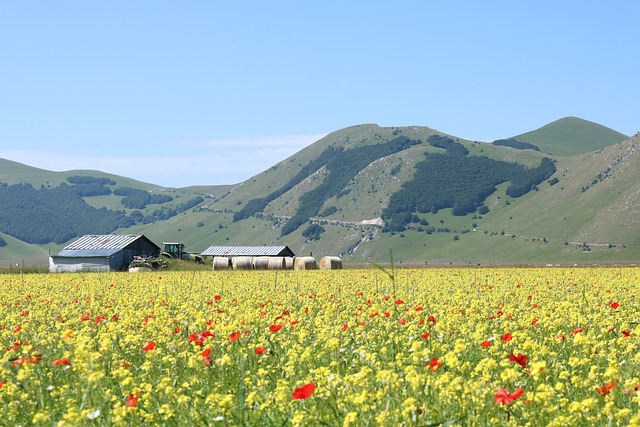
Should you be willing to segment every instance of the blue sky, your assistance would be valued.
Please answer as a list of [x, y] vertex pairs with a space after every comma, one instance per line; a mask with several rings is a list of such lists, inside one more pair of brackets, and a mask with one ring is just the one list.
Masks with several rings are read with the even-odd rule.
[[166, 186], [237, 183], [250, 178], [330, 132], [355, 124], [376, 123], [382, 126], [424, 125], [463, 138], [486, 141], [517, 135], [566, 116], [578, 116], [630, 135], [640, 131], [640, 60], [637, 31], [640, 8], [638, 1], [392, 1], [164, 1], [160, 0], [112, 1], [40, 1], [0, 2], [0, 157], [51, 170], [96, 169]]

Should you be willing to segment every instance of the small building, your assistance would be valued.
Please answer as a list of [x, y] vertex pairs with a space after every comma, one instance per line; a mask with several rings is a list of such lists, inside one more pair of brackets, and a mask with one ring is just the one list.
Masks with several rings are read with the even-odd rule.
[[101, 271], [106, 272], [123, 270], [129, 265], [135, 256], [144, 257], [157, 256], [162, 249], [143, 235], [120, 235], [111, 234], [107, 235], [86, 235], [65, 247], [57, 254], [49, 256], [49, 272]]
[[287, 246], [210, 246], [200, 254], [204, 257], [214, 257], [219, 256], [232, 258], [241, 256], [250, 257], [275, 257], [279, 256], [284, 257], [293, 257], [295, 256], [291, 249]]
[[261, 269], [286, 269], [288, 265], [293, 265], [294, 252], [287, 246], [264, 246], [211, 246], [201, 253], [202, 258], [213, 257], [213, 270], [222, 270], [230, 268], [234, 270]]

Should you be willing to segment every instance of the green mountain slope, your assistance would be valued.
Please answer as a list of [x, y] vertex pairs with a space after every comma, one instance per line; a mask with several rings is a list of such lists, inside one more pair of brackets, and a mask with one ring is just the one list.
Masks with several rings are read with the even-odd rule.
[[[423, 127], [383, 128], [375, 125], [362, 125], [335, 132], [233, 189], [224, 197], [208, 205], [211, 211], [194, 213], [188, 224], [186, 217], [177, 218], [170, 229], [159, 223], [146, 233], [159, 238], [166, 235], [194, 242], [191, 249], [200, 250], [214, 244], [288, 244], [297, 254], [340, 254], [349, 263], [385, 262], [392, 250], [395, 260], [404, 264], [455, 264], [635, 262], [640, 256], [640, 246], [631, 231], [640, 217], [640, 211], [621, 208], [633, 202], [640, 171], [635, 171], [637, 137], [580, 156], [554, 157], [556, 172], [529, 192], [519, 197], [508, 196], [509, 183], [499, 184], [484, 202], [489, 212], [454, 216], [452, 208], [445, 208], [433, 213], [417, 213], [417, 222], [410, 222], [403, 232], [384, 232], [381, 217], [390, 200], [414, 177], [417, 164], [425, 159], [425, 154], [443, 153], [442, 149], [424, 143], [433, 135], [443, 135], [432, 129]], [[375, 160], [352, 177], [339, 196], [325, 197], [317, 215], [297, 230], [285, 236], [280, 232], [288, 220], [297, 213], [302, 196], [319, 187], [331, 171], [323, 166], [268, 203], [262, 211], [248, 218], [234, 222], [233, 217], [248, 201], [266, 196], [278, 190], [329, 147], [342, 147], [346, 154], [350, 149], [392, 140], [400, 135], [424, 142]], [[472, 156], [482, 156], [502, 162], [515, 162], [534, 169], [547, 154], [531, 150], [521, 150], [452, 138], [463, 145]], [[197, 221], [210, 221], [215, 228], [203, 227], [204, 235], [192, 226]], [[303, 235], [312, 225], [322, 226], [324, 233]], [[625, 217], [611, 215], [613, 210], [624, 212]], [[608, 167], [616, 163], [615, 174]], [[630, 225], [619, 227], [626, 219]]]
[[595, 123], [574, 117], [567, 117], [548, 124], [536, 130], [512, 137], [517, 140], [532, 144], [538, 147], [544, 152], [557, 156], [570, 156], [590, 152], [622, 141], [628, 137], [611, 129]]
[[[81, 198], [88, 206], [123, 212], [128, 219], [137, 210], [122, 206], [126, 196], [114, 194], [116, 188], [133, 187], [152, 195], [171, 196], [172, 201], [143, 207], [134, 222], [114, 232], [144, 234], [159, 244], [164, 241], [182, 241], [191, 252], [199, 252], [211, 245], [289, 245], [297, 255], [341, 255], [347, 265], [388, 261], [390, 252], [401, 265], [468, 264], [517, 264], [634, 262], [640, 259], [640, 242], [634, 232], [640, 224], [640, 187], [640, 143], [638, 135], [611, 144], [612, 130], [583, 120], [568, 117], [528, 134], [539, 138], [536, 142], [519, 135], [515, 139], [537, 145], [542, 151], [463, 140], [427, 127], [384, 127], [368, 124], [338, 130], [237, 186], [164, 189], [110, 175], [92, 171], [91, 175], [116, 181], [109, 194]], [[68, 177], [88, 172], [51, 173], [26, 167], [20, 171], [40, 189], [69, 184]], [[62, 243], [31, 245], [37, 257], [61, 247]], [[162, 216], [197, 196], [203, 200], [173, 215]], [[598, 148], [590, 152], [576, 135], [601, 135], [588, 143]], [[0, 248], [0, 262], [8, 258], [8, 248], [18, 243], [5, 233], [8, 245]], [[20, 165], [0, 161], [0, 182], [9, 182], [1, 167], [20, 169]], [[582, 152], [575, 155], [548, 155], [564, 147]], [[12, 257], [27, 256], [14, 250]], [[570, 126], [569, 139], [562, 139]]]

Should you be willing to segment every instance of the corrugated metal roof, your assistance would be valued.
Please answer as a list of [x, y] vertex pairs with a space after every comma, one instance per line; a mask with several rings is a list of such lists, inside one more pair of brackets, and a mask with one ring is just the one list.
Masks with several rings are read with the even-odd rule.
[[108, 257], [120, 251], [120, 248], [113, 248], [109, 249], [82, 249], [68, 250], [64, 249], [57, 254], [52, 257], [71, 257], [78, 258], [82, 257], [86, 258], [97, 257]]
[[287, 255], [293, 252], [286, 246], [210, 246], [201, 253], [202, 256], [277, 256], [282, 254], [283, 252]]
[[116, 251], [124, 248], [136, 240], [142, 237], [144, 235], [116, 235], [111, 234], [107, 235], [86, 235], [65, 247], [61, 253], [65, 251], [90, 250], [103, 250], [116, 249]]

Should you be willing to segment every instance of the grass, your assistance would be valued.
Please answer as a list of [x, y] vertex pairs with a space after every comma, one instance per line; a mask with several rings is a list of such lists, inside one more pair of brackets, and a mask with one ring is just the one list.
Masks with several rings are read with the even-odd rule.
[[566, 117], [546, 125], [536, 130], [519, 135], [514, 137], [515, 139], [533, 144], [537, 146], [544, 152], [554, 155], [563, 157], [575, 155], [594, 151], [604, 147], [618, 143], [627, 138], [627, 136], [598, 124], [574, 117]]

